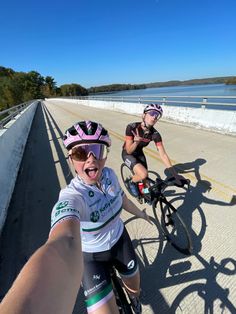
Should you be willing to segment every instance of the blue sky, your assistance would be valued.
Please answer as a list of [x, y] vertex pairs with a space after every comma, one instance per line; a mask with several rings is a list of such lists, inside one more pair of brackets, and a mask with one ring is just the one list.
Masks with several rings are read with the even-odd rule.
[[0, 65], [18, 71], [26, 72], [34, 70], [45, 76], [53, 76], [58, 86], [68, 83], [78, 83], [85, 87], [97, 86], [115, 83], [127, 83], [134, 84], [172, 80], [181, 80], [207, 77], [236, 75], [236, 0], [230, 0], [123, 0], [70, 0], [66, 1], [42, 0], [37, 2], [26, 0], [18, 1], [14, 0], [2, 1], [0, 7], [1, 14], [0, 23]]

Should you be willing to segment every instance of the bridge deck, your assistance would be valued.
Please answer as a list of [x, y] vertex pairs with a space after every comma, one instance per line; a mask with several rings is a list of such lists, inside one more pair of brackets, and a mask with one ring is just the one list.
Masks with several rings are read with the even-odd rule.
[[[134, 241], [140, 263], [142, 286], [142, 301], [145, 313], [205, 313], [203, 309], [214, 307], [214, 314], [221, 310], [219, 299], [225, 301], [225, 313], [232, 313], [236, 311], [236, 250], [236, 238], [234, 229], [235, 215], [235, 206], [231, 199], [236, 194], [235, 173], [236, 138], [160, 121], [157, 126], [163, 138], [166, 149], [173, 161], [186, 176], [191, 179], [191, 190], [183, 200], [180, 189], [175, 203], [182, 205], [180, 209], [191, 231], [194, 244], [193, 256], [186, 257], [175, 251], [165, 240], [161, 234], [158, 224], [151, 227], [144, 221], [137, 219], [132, 220], [129, 214], [123, 213], [122, 216], [132, 237], [139, 241]], [[113, 168], [120, 178], [121, 150], [125, 128], [129, 122], [139, 121], [139, 117], [131, 116], [127, 114], [62, 103], [56, 104], [45, 102], [43, 107], [38, 107], [26, 149], [15, 189], [9, 209], [9, 213], [2, 235], [0, 243], [0, 299], [5, 295], [16, 275], [33, 252], [46, 241], [50, 226], [50, 213], [53, 205], [56, 201], [60, 188], [65, 186], [72, 177], [64, 157], [65, 151], [62, 145], [61, 138], [64, 130], [78, 120], [89, 119], [99, 121], [109, 130], [112, 137], [112, 148], [107, 164]], [[148, 146], [147, 155], [149, 167], [163, 175], [164, 169], [153, 144]], [[74, 313], [85, 313], [82, 291], [79, 291]], [[199, 302], [198, 289], [203, 289], [201, 296], [206, 295], [207, 302]], [[229, 267], [227, 271], [222, 267], [212, 264], [213, 258], [216, 263]], [[147, 212], [152, 216], [151, 207]]]

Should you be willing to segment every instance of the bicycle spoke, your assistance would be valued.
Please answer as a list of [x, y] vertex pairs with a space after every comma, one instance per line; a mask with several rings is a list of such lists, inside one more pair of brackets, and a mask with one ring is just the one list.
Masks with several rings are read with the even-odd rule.
[[128, 231], [130, 236], [138, 258], [141, 264], [145, 267], [147, 267], [153, 264], [159, 252], [162, 248], [163, 243], [162, 238], [159, 237], [159, 233], [156, 224], [155, 226], [155, 221], [153, 218], [153, 223], [151, 226], [148, 222], [142, 221], [140, 223], [140, 219], [135, 218], [132, 217], [125, 222], [125, 225]]

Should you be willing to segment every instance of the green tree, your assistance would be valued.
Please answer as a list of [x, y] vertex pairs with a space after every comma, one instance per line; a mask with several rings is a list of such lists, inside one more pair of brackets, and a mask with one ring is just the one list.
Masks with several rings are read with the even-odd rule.
[[44, 81], [43, 92], [44, 96], [47, 97], [56, 96], [58, 91], [57, 92], [56, 82], [55, 82], [53, 77], [49, 76], [46, 76]]
[[84, 96], [88, 95], [88, 90], [81, 86], [82, 85], [71, 83], [73, 84], [65, 84], [60, 86], [61, 94], [61, 96]]

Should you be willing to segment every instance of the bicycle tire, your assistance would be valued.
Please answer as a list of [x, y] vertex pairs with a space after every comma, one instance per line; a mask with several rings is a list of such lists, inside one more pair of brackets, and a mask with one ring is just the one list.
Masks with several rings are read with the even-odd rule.
[[[182, 217], [181, 216], [173, 205], [163, 197], [160, 197], [159, 201], [161, 210], [161, 227], [167, 239], [175, 249], [182, 253], [189, 256], [192, 252], [193, 246], [191, 237]], [[154, 214], [157, 219], [156, 204], [158, 202], [154, 202], [153, 205]]]
[[131, 314], [134, 312], [132, 312], [130, 303], [128, 301], [120, 281], [115, 273], [114, 273], [111, 278], [112, 278], [113, 288], [114, 293], [119, 312], [122, 314]]
[[132, 170], [124, 163], [122, 163], [121, 166], [120, 170], [121, 172], [121, 177], [124, 184], [126, 188], [130, 195], [136, 198], [136, 197], [132, 192], [129, 187], [128, 182], [129, 179], [132, 178], [133, 174], [134, 174]]
[[151, 185], [156, 182], [156, 179], [161, 179], [160, 175], [156, 172], [151, 170], [148, 170], [148, 175], [147, 179], [151, 184]]

